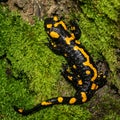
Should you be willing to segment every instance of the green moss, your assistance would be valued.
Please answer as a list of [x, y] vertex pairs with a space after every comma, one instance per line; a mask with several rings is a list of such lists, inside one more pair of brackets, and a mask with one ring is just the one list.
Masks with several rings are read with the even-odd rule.
[[42, 119], [46, 120], [65, 119], [76, 119], [76, 120], [81, 118], [86, 119], [90, 118], [90, 113], [86, 110], [81, 107], [77, 106], [56, 106], [45, 109], [40, 111], [35, 114], [31, 115], [32, 116], [23, 117], [15, 112], [11, 106], [16, 105], [26, 108], [30, 108], [40, 102], [49, 98], [54, 97], [59, 95], [58, 91], [60, 87], [57, 88], [58, 83], [62, 78], [60, 74], [60, 70], [62, 69], [62, 63], [66, 63], [65, 62], [64, 58], [56, 55], [48, 48], [47, 43], [48, 43], [47, 36], [44, 30], [43, 21], [36, 21], [35, 25], [31, 26], [24, 22], [17, 13], [10, 13], [7, 9], [0, 6], [0, 21], [1, 19], [0, 26], [0, 56], [6, 54], [6, 57], [0, 59], [0, 77], [1, 75], [0, 86], [1, 89], [0, 94], [0, 103], [1, 109], [0, 117], [4, 120], [24, 120], [37, 119], [35, 120]]
[[105, 120], [113, 120], [111, 119], [119, 120], [120, 119], [120, 115], [116, 114], [115, 112], [111, 111], [108, 116], [107, 114], [104, 119]]

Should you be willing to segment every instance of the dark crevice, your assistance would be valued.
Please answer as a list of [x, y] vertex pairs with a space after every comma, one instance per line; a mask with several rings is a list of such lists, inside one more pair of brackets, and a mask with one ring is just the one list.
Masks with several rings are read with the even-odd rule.
[[113, 93], [120, 96], [119, 89], [113, 84], [111, 84], [110, 87], [110, 89], [115, 91], [115, 93]]

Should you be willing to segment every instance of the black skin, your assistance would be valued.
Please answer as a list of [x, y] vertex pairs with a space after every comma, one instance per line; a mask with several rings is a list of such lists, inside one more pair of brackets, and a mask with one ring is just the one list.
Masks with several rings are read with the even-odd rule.
[[56, 54], [64, 56], [67, 62], [67, 64], [65, 65], [63, 65], [63, 69], [61, 73], [62, 76], [73, 85], [76, 90], [76, 92], [74, 96], [66, 97], [62, 96], [54, 98], [52, 98], [42, 102], [31, 109], [27, 110], [22, 109], [15, 106], [14, 107], [15, 111], [23, 115], [27, 115], [33, 113], [49, 106], [51, 106], [57, 104], [63, 104], [76, 105], [84, 103], [88, 101], [92, 98], [94, 94], [97, 90], [105, 85], [106, 81], [106, 74], [100, 73], [98, 73], [97, 67], [88, 53], [78, 40], [79, 39], [81, 35], [81, 31], [79, 27], [75, 21], [70, 21], [71, 29], [69, 33], [68, 30], [64, 22], [58, 19], [57, 16], [52, 17], [54, 18], [47, 18], [44, 23], [45, 30], [47, 33], [50, 39], [49, 40], [49, 48]]

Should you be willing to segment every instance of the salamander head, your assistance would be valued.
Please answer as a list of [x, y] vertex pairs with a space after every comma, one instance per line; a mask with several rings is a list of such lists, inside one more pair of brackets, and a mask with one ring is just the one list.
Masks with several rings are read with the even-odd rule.
[[59, 21], [57, 15], [56, 15], [51, 18], [46, 18], [44, 22], [44, 27], [47, 32], [51, 29], [49, 28], [52, 28], [53, 27], [55, 23]]

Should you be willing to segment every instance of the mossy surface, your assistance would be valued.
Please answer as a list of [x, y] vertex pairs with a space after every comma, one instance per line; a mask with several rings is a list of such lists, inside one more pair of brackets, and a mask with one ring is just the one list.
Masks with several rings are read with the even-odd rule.
[[36, 120], [41, 119], [46, 120], [65, 119], [63, 120], [71, 119], [75, 120], [81, 118], [86, 119], [90, 118], [90, 113], [85, 109], [79, 106], [60, 106], [60, 105], [48, 108], [40, 111], [32, 115], [25, 117], [23, 117], [14, 111], [12, 106], [15, 105], [28, 109], [39, 103], [44, 100], [64, 94], [67, 90], [64, 88], [67, 87], [68, 89], [68, 96], [71, 89], [71, 87], [63, 85], [64, 91], [59, 94], [59, 90], [63, 86], [59, 86], [59, 81], [64, 79], [60, 74], [60, 70], [62, 70], [62, 63], [66, 63], [65, 62], [64, 58], [56, 55], [49, 49], [47, 45], [48, 43], [47, 36], [44, 29], [43, 21], [37, 22], [36, 20], [36, 24], [32, 26], [22, 21], [21, 17], [16, 13], [11, 13], [5, 8], [0, 6], [0, 21], [1, 19], [0, 26], [0, 57], [1, 55], [0, 64], [0, 77], [1, 75], [0, 86], [1, 89], [0, 94], [0, 119], [7, 120], [27, 120], [34, 119]]

